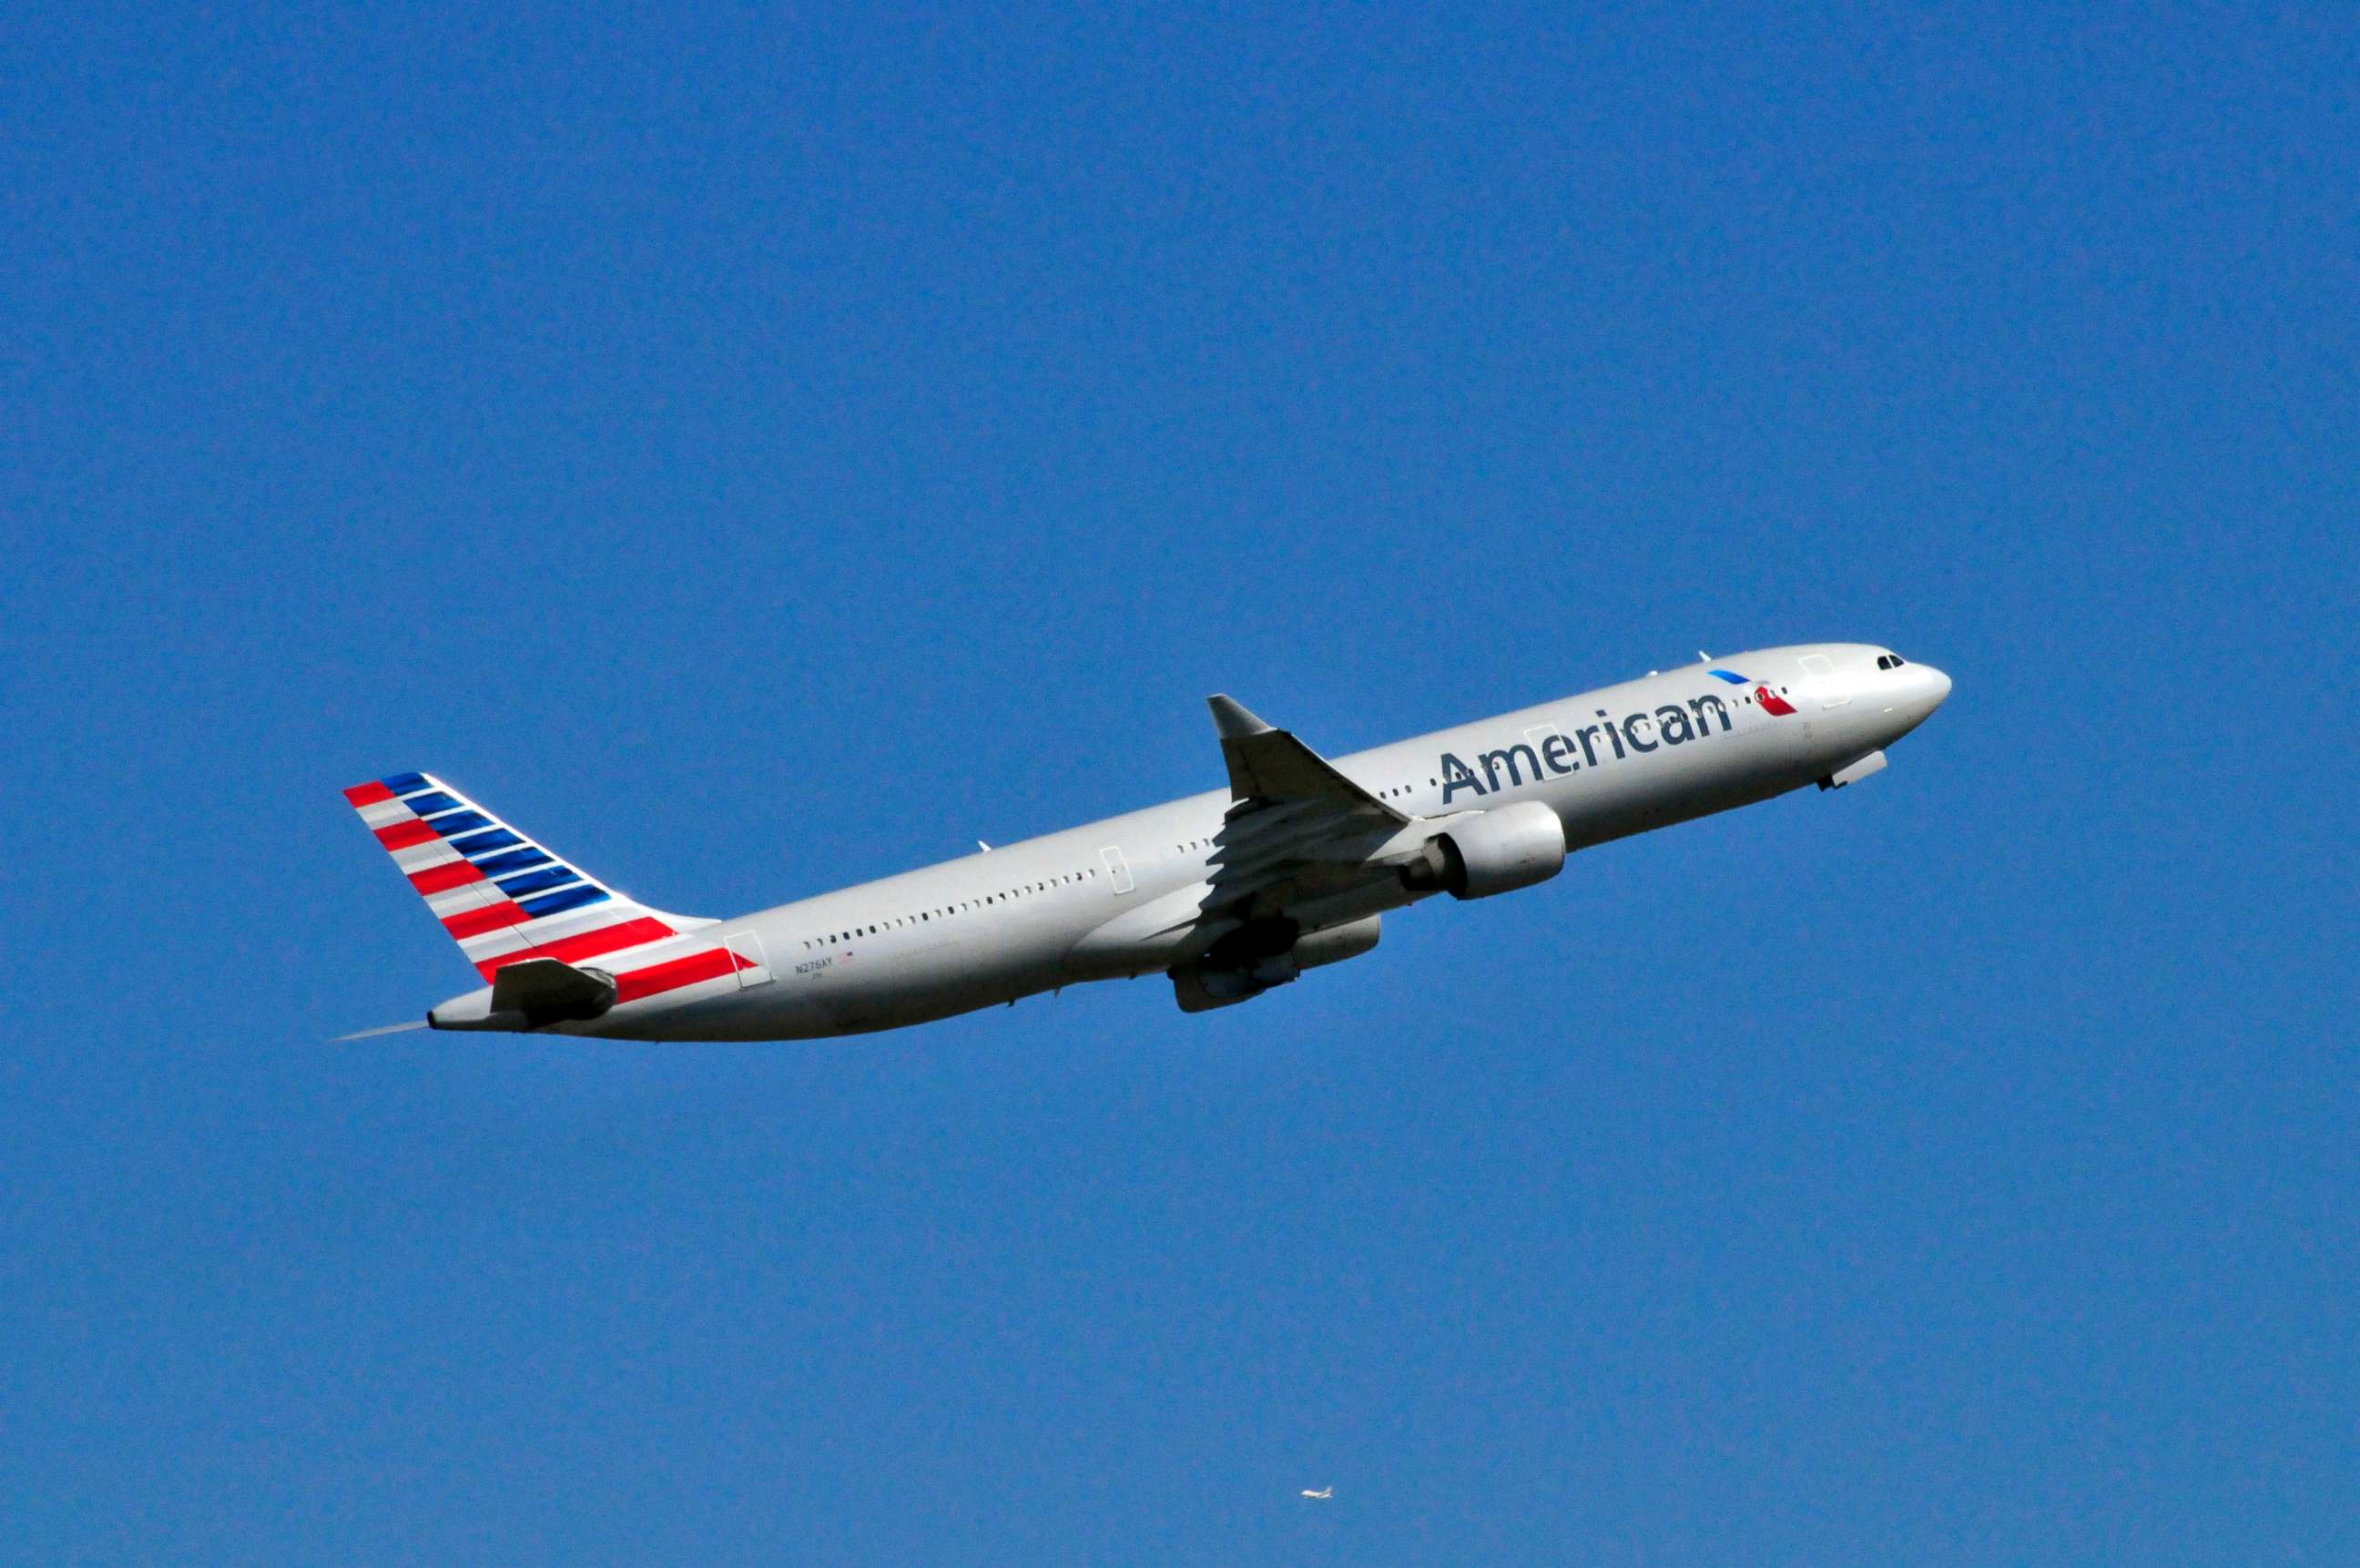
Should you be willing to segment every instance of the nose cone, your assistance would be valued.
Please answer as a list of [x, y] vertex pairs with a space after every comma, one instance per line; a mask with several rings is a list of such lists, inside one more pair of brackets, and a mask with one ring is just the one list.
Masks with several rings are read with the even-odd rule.
[[1905, 667], [1904, 674], [1913, 676], [1899, 706], [1910, 729], [1923, 723], [1949, 697], [1952, 683], [1946, 674], [1934, 666], [1914, 663]]

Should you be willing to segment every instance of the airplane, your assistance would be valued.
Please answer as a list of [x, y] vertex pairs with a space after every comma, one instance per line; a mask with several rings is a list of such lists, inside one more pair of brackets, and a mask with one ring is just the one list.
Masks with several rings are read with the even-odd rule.
[[1332, 1485], [1325, 1488], [1317, 1490], [1309, 1489], [1303, 1489], [1300, 1494], [1301, 1497], [1317, 1500], [1328, 1500], [1333, 1497], [1334, 1489]]
[[677, 916], [636, 902], [432, 774], [399, 773], [343, 792], [486, 983], [431, 1008], [424, 1026], [650, 1041], [791, 1040], [856, 1035], [927, 1022], [1088, 981], [1164, 974], [1187, 1014], [1234, 1005], [1377, 947], [1384, 915], [1443, 894], [1460, 900], [1499, 896], [1556, 877], [1570, 851], [1817, 785], [1849, 787], [1885, 767], [1885, 749], [1920, 725], [1950, 695], [1950, 677], [1880, 645], [1823, 643], [1777, 647], [1662, 673], [1328, 761], [1224, 695], [1208, 698], [1228, 787], [727, 920]]

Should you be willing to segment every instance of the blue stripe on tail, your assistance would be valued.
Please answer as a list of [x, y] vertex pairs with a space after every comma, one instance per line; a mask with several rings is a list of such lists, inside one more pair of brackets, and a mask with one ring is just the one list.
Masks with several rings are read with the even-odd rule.
[[602, 889], [585, 884], [565, 889], [543, 897], [523, 901], [520, 905], [530, 916], [539, 917], [562, 912], [607, 899], [610, 895]]

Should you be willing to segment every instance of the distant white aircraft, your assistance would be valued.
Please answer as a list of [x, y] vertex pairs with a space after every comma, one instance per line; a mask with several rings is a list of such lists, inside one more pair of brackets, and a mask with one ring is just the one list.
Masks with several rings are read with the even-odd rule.
[[[1511, 892], [1553, 878], [1570, 850], [1765, 799], [1811, 784], [1840, 788], [1882, 770], [1886, 748], [1926, 720], [1951, 691], [1949, 676], [1874, 645], [1831, 643], [1775, 648], [1698, 664], [1329, 761], [1223, 695], [1209, 699], [1229, 787], [726, 921], [667, 914], [630, 900], [428, 773], [402, 773], [346, 789], [345, 796], [488, 984], [432, 1007], [426, 1021], [438, 1029], [524, 1031], [658, 1041], [808, 1038], [864, 1033], [936, 1019], [1088, 981], [1168, 974], [1184, 1012], [1228, 1006], [1377, 946], [1382, 915], [1445, 892], [1462, 901]], [[840, 795], [873, 787], [874, 780], [848, 776], [827, 784]]]
[[1332, 1486], [1318, 1490], [1304, 1489], [1300, 1494], [1303, 1497], [1318, 1500], [1325, 1500], [1332, 1498], [1334, 1489]]

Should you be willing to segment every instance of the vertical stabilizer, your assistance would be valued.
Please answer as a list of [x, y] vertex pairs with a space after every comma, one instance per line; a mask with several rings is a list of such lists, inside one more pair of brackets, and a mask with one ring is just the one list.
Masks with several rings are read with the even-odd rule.
[[407, 772], [344, 789], [344, 796], [483, 977], [491, 980], [504, 966], [531, 958], [571, 962], [621, 954], [713, 923], [650, 909], [596, 879], [432, 775]]

